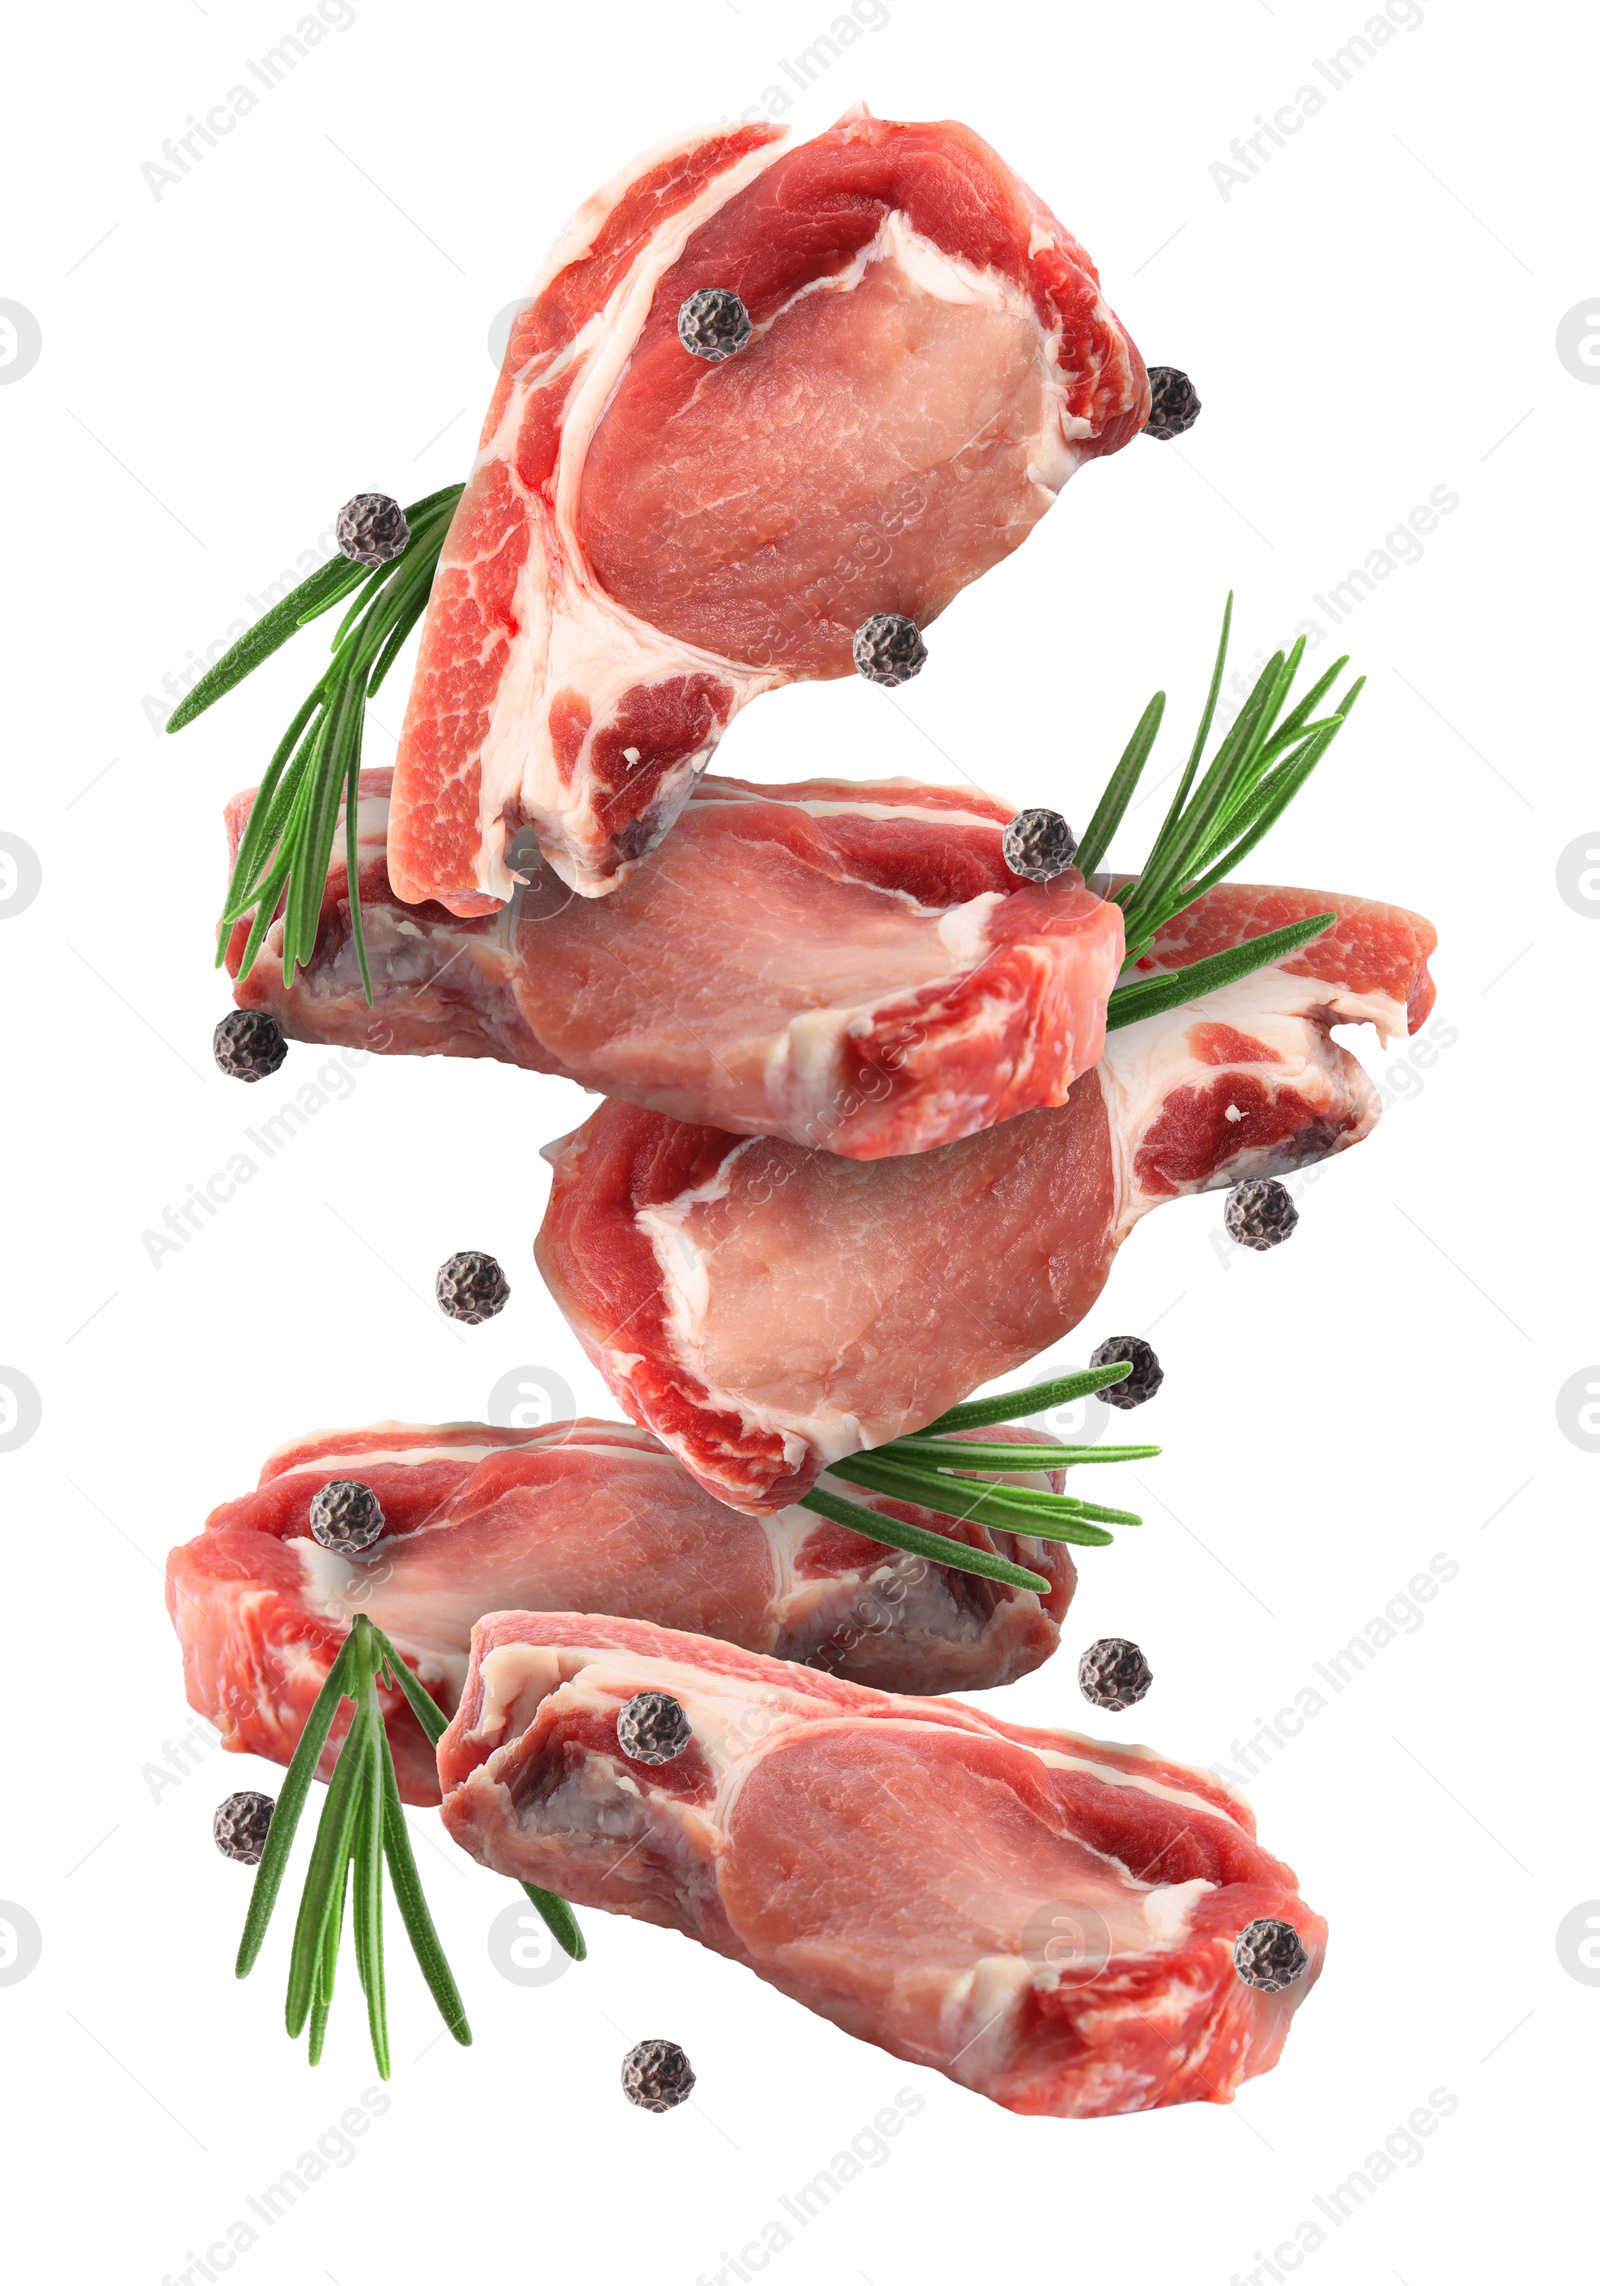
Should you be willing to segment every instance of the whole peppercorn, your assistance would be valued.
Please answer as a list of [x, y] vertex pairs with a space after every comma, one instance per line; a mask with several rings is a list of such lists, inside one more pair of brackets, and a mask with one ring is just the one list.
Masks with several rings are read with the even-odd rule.
[[1258, 1251], [1267, 1251], [1286, 1240], [1298, 1225], [1299, 1215], [1285, 1186], [1274, 1178], [1256, 1178], [1237, 1185], [1229, 1194], [1224, 1217], [1226, 1231], [1237, 1243]]
[[1093, 1351], [1091, 1366], [1100, 1367], [1121, 1362], [1131, 1362], [1133, 1370], [1129, 1376], [1096, 1392], [1102, 1402], [1120, 1409], [1134, 1409], [1154, 1396], [1164, 1381], [1163, 1370], [1151, 1345], [1139, 1336], [1110, 1336]]
[[633, 1695], [621, 1708], [616, 1724], [619, 1749], [630, 1759], [648, 1765], [662, 1764], [678, 1758], [692, 1741], [693, 1733], [689, 1718], [679, 1701], [667, 1692], [651, 1690]]
[[1089, 1701], [1105, 1711], [1122, 1712], [1142, 1700], [1153, 1684], [1153, 1672], [1140, 1648], [1128, 1639], [1106, 1638], [1093, 1643], [1079, 1659], [1078, 1678], [1080, 1689]]
[[331, 1480], [320, 1487], [309, 1505], [309, 1525], [313, 1537], [322, 1547], [344, 1554], [360, 1554], [371, 1548], [384, 1532], [385, 1518], [379, 1502], [369, 1486], [357, 1480]]
[[897, 688], [920, 672], [927, 659], [927, 649], [914, 622], [900, 614], [882, 613], [871, 616], [856, 629], [851, 651], [857, 669], [863, 677], [887, 688]]
[[1077, 840], [1062, 814], [1046, 808], [1028, 808], [1017, 813], [1004, 830], [1002, 849], [1006, 865], [1012, 873], [1034, 882], [1046, 882], [1070, 868], [1077, 849]]
[[1270, 1993], [1286, 1990], [1304, 1973], [1310, 1958], [1297, 1930], [1281, 1919], [1263, 1918], [1248, 1925], [1238, 1936], [1233, 1947], [1233, 1963], [1240, 1980], [1255, 1989]]
[[1153, 365], [1147, 370], [1152, 394], [1152, 408], [1144, 433], [1162, 441], [1168, 441], [1188, 431], [1195, 424], [1201, 410], [1201, 402], [1190, 378], [1179, 369]]
[[216, 1846], [223, 1855], [237, 1862], [250, 1865], [258, 1864], [266, 1844], [275, 1804], [273, 1797], [257, 1791], [239, 1791], [227, 1797], [215, 1810], [212, 1829]]
[[341, 508], [336, 522], [336, 541], [342, 553], [351, 560], [369, 567], [377, 567], [399, 556], [409, 543], [410, 532], [403, 510], [395, 498], [379, 493], [358, 493]]
[[470, 1250], [453, 1254], [437, 1271], [435, 1289], [439, 1305], [446, 1315], [462, 1323], [477, 1325], [498, 1314], [509, 1299], [511, 1288], [497, 1260], [485, 1252]]
[[217, 1024], [212, 1037], [213, 1054], [219, 1068], [229, 1076], [251, 1083], [277, 1072], [287, 1055], [287, 1041], [277, 1021], [263, 1010], [235, 1009]]
[[633, 2046], [623, 2061], [621, 2076], [623, 2091], [629, 2102], [658, 2115], [674, 2108], [686, 2100], [696, 2084], [696, 2076], [682, 2047], [665, 2039], [646, 2039]]
[[744, 348], [752, 336], [752, 322], [740, 297], [727, 288], [709, 287], [693, 292], [679, 308], [677, 326], [680, 342], [687, 352], [710, 362], [724, 362]]

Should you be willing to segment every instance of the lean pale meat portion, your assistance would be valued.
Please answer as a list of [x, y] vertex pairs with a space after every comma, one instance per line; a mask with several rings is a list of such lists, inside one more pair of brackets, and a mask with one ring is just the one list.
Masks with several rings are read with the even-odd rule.
[[1401, 908], [1300, 890], [1224, 886], [1175, 919], [1142, 967], [1153, 974], [1328, 909], [1338, 921], [1300, 954], [1182, 1008], [1112, 1032], [1100, 1063], [1075, 1083], [1063, 1107], [1026, 1113], [933, 1153], [863, 1165], [777, 1141], [749, 1141], [610, 1102], [552, 1151], [555, 1183], [535, 1252], [548, 1285], [623, 1407], [654, 1430], [717, 1497], [754, 1512], [794, 1500], [831, 1461], [902, 1435], [1062, 1338], [1091, 1308], [1130, 1229], [1163, 1200], [1299, 1167], [1360, 1142], [1377, 1120], [1377, 1095], [1356, 1061], [1330, 1038], [1334, 1023], [1371, 1022], [1385, 1039], [1421, 1023], [1432, 1005], [1432, 927]]
[[[770, 124], [704, 131], [648, 153], [585, 204], [545, 263], [517, 322], [430, 598], [396, 769], [389, 867], [396, 896], [476, 915], [510, 898], [518, 875], [506, 852], [520, 825], [534, 827], [550, 864], [584, 896], [612, 891], [672, 823], [732, 714], [756, 694], [791, 680], [852, 673], [852, 634], [872, 614], [897, 612], [925, 627], [965, 585], [1018, 546], [1080, 462], [1120, 448], [1149, 417], [1143, 361], [1108, 307], [1087, 254], [988, 146], [963, 125], [881, 122], [858, 111], [792, 151]], [[713, 364], [683, 348], [676, 325], [685, 299], [708, 286], [738, 294], [755, 328], [741, 353]]]
[[[463, 1701], [438, 1750], [446, 1828], [482, 1864], [575, 1901], [678, 1930], [734, 1960], [843, 2029], [1023, 2113], [1067, 2117], [1128, 2113], [1186, 2101], [1222, 2101], [1277, 2060], [1293, 2013], [1319, 1972], [1327, 1926], [1299, 1897], [1293, 1873], [1257, 1846], [1250, 1810], [1216, 1781], [1144, 1749], [1007, 1724], [955, 1701], [893, 1697], [660, 1627], [577, 1615], [503, 1612], [477, 1627]], [[666, 1690], [684, 1706], [695, 1736], [679, 1759], [653, 1767], [631, 1762], [617, 1745], [617, 1714], [629, 1696]], [[1273, 1996], [1244, 1986], [1231, 1965], [1234, 1938], [1261, 1917], [1292, 1923], [1311, 1957], [1300, 1980]]]
[[[318, 1434], [283, 1445], [266, 1463], [256, 1490], [215, 1510], [201, 1535], [169, 1556], [166, 1601], [182, 1644], [188, 1702], [220, 1728], [226, 1746], [286, 1764], [352, 1620], [362, 1610], [387, 1633], [443, 1709], [454, 1709], [466, 1674], [471, 1627], [488, 1612], [525, 1606], [602, 1607], [810, 1664], [886, 1688], [924, 1691], [995, 1686], [1032, 1670], [1054, 1651], [1076, 1577], [1061, 1544], [1014, 1537], [834, 1482], [835, 1493], [1041, 1572], [1052, 1584], [1047, 1598], [895, 1551], [798, 1507], [755, 1522], [708, 1497], [651, 1435], [625, 1424], [581, 1420], [529, 1432], [471, 1424], [376, 1427]], [[370, 1485], [385, 1515], [386, 1534], [365, 1557], [324, 1550], [309, 1532], [309, 1504], [323, 1483], [344, 1477]], [[438, 1801], [434, 1756], [399, 1693], [382, 1695], [403, 1796], [414, 1803]], [[1062, 1476], [1024, 1469], [1014, 1481], [1060, 1491]], [[1024, 1449], [1042, 1437], [1016, 1426], [995, 1432]], [[346, 1720], [341, 1718], [321, 1770], [329, 1776]]]
[[[352, 941], [343, 833], [337, 834], [313, 960], [284, 987], [280, 920], [234, 992], [240, 1006], [268, 1009], [292, 1038], [400, 1053], [492, 1056], [685, 1119], [749, 1135], [771, 1134], [862, 1159], [929, 1149], [1035, 1105], [1062, 1103], [1073, 1079], [1102, 1052], [1105, 1004], [1123, 958], [1121, 908], [1087, 890], [1075, 872], [1038, 886], [1010, 874], [1000, 848], [1010, 807], [971, 789], [818, 780], [767, 788], [711, 777], [699, 782], [673, 838], [612, 897], [580, 900], [545, 870], [505, 908], [475, 920], [396, 900], [385, 865], [389, 773], [363, 773], [358, 828], [361, 910], [374, 1000], [368, 1006]], [[228, 807], [231, 851], [236, 851], [254, 797], [241, 794]], [[239, 923], [230, 951], [236, 969], [248, 931]]]

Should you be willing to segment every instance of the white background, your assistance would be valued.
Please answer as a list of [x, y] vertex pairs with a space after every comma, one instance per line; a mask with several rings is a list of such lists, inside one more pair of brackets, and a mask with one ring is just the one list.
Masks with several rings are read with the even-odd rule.
[[[1591, 40], [1567, 18], [1433, 1], [1226, 197], [1210, 170], [1363, 25], [1364, 0], [1149, 0], [1138, 8], [866, 6], [867, 29], [786, 116], [814, 133], [860, 96], [884, 116], [964, 118], [1079, 232], [1146, 358], [1189, 368], [1206, 405], [1192, 436], [1090, 467], [1020, 553], [949, 609], [922, 679], [892, 699], [853, 680], [766, 697], [734, 724], [722, 764], [760, 779], [831, 767], [957, 776], [1082, 817], [1151, 689], [1173, 694], [1164, 766], [1193, 719], [1225, 590], [1236, 588], [1244, 660], [1282, 640], [1438, 486], [1460, 503], [1339, 630], [1372, 684], [1321, 778], [1269, 844], [1268, 877], [1399, 900], [1436, 921], [1443, 1048], [1425, 1071], [1355, 1043], [1398, 1100], [1373, 1139], [1306, 1186], [1294, 1242], [1265, 1258], [1219, 1251], [1220, 1200], [1176, 1204], [1139, 1229], [1063, 1367], [1108, 1332], [1152, 1327], [1166, 1368], [1138, 1538], [1089, 1555], [1060, 1656], [994, 1702], [1024, 1721], [1077, 1722], [1076, 1653], [1107, 1631], [1141, 1640], [1158, 1683], [1118, 1732], [1223, 1762], [1438, 1553], [1458, 1575], [1249, 1785], [1263, 1831], [1333, 1926], [1328, 1966], [1275, 2072], [1220, 2106], [1087, 2124], [1023, 2121], [846, 2037], [679, 1938], [589, 1914], [590, 1963], [532, 1991], [495, 1973], [485, 1931], [511, 1894], [417, 1817], [421, 1863], [478, 2035], [471, 2052], [444, 2041], [397, 1942], [392, 2108], [235, 2267], [248, 2286], [429, 2276], [709, 2278], [903, 2086], [926, 2099], [900, 2138], [770, 2265], [783, 2286], [1025, 2275], [1227, 2283], [1317, 2218], [1316, 2284], [1556, 2275], [1592, 2144], [1584, 2114], [1600, 1995], [1561, 1967], [1557, 1924], [1600, 1890], [1592, 1808], [1595, 1457], [1559, 1431], [1556, 1392], [1600, 1356], [1591, 1178], [1597, 903], [1562, 901], [1557, 860], [1599, 822], [1590, 684], [1597, 389], [1557, 359], [1562, 315], [1594, 295]], [[485, 336], [576, 203], [647, 143], [754, 104], [829, 23], [831, 1], [710, 0], [564, 11], [369, 1], [159, 199], [139, 171], [295, 23], [296, 0], [157, 0], [12, 18], [0, 292], [38, 320], [43, 353], [0, 393], [7, 667], [0, 827], [38, 853], [43, 890], [5, 921], [7, 1239], [0, 1364], [41, 1392], [43, 1427], [0, 1460], [8, 1599], [0, 1891], [43, 1931], [40, 1965], [0, 1991], [0, 2142], [13, 2269], [59, 2278], [175, 2279], [374, 2079], [348, 1989], [316, 2075], [281, 2032], [284, 1929], [246, 1986], [230, 1970], [249, 1877], [211, 1847], [215, 1800], [274, 1772], [215, 1754], [154, 1799], [146, 1768], [192, 1737], [158, 1568], [283, 1437], [321, 1423], [475, 1416], [505, 1370], [535, 1364], [612, 1411], [531, 1270], [546, 1178], [537, 1147], [583, 1115], [576, 1090], [490, 1065], [379, 1061], [159, 1269], [141, 1238], [318, 1067], [310, 1048], [248, 1095], [211, 1066], [222, 800], [252, 780], [315, 668], [308, 635], [200, 726], [166, 741], [143, 707], [366, 487], [412, 498], [462, 475], [493, 376]], [[696, 2105], [657, 2120], [621, 2100], [618, 2058], [643, 2033], [682, 2040], [701, 2075]], [[515, 1287], [503, 1317], [468, 1333], [426, 1299], [435, 1264], [463, 1245], [496, 1251]], [[1458, 2107], [1340, 2229], [1313, 2205], [1439, 2089]], [[376, 707], [392, 738], [404, 673]]]

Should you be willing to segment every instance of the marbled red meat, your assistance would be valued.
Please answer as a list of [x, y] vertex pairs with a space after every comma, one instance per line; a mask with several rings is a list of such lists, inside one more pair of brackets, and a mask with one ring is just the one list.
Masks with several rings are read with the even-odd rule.
[[1141, 968], [1150, 973], [1331, 909], [1336, 925], [1300, 953], [1191, 1004], [1110, 1033], [1101, 1062], [1076, 1082], [1062, 1107], [1029, 1112], [932, 1153], [863, 1165], [779, 1141], [751, 1141], [610, 1102], [552, 1152], [556, 1179], [535, 1252], [550, 1289], [625, 1410], [653, 1429], [716, 1496], [754, 1512], [793, 1501], [830, 1462], [907, 1432], [1064, 1337], [1096, 1301], [1122, 1240], [1162, 1200], [1297, 1168], [1358, 1143], [1377, 1121], [1377, 1096], [1359, 1064], [1330, 1038], [1333, 1024], [1371, 1022], [1385, 1039], [1421, 1023], [1432, 1004], [1432, 927], [1403, 909], [1319, 892], [1228, 885], [1173, 921]]
[[[1327, 1926], [1300, 1898], [1294, 1874], [1257, 1844], [1249, 1808], [1213, 1779], [1144, 1749], [1008, 1724], [954, 1701], [893, 1697], [661, 1627], [577, 1615], [500, 1612], [474, 1630], [470, 1677], [438, 1755], [445, 1827], [481, 1864], [585, 1904], [684, 1932], [850, 2032], [1025, 2114], [1104, 2117], [1188, 2101], [1229, 2101], [1242, 2081], [1270, 2068], [1321, 1965]], [[617, 1712], [632, 1694], [666, 1690], [686, 1711], [695, 1737], [680, 1759], [654, 1768], [629, 1761], [617, 1744]], [[1257, 1918], [1291, 1923], [1310, 1956], [1305, 1974], [1276, 1995], [1246, 1987], [1233, 1969], [1233, 1940]]]
[[[796, 678], [850, 674], [853, 632], [881, 611], [927, 625], [966, 584], [1016, 548], [1081, 462], [1120, 449], [1149, 415], [1146, 373], [1081, 247], [987, 145], [963, 125], [881, 122], [859, 111], [792, 151], [769, 124], [705, 131], [648, 154], [585, 204], [547, 261], [513, 330], [474, 466], [440, 558], [398, 757], [389, 853], [395, 895], [472, 916], [509, 899], [517, 880], [506, 850], [521, 824], [533, 825], [551, 865], [585, 896], [613, 890], [672, 823], [733, 713], [754, 695]], [[683, 349], [676, 326], [683, 301], [708, 285], [739, 294], [756, 330], [739, 355], [711, 364]]]
[[[653, 1437], [627, 1424], [583, 1421], [534, 1430], [389, 1424], [299, 1438], [270, 1456], [255, 1490], [216, 1509], [201, 1535], [169, 1556], [167, 1604], [182, 1645], [189, 1704], [219, 1727], [225, 1746], [286, 1764], [335, 1657], [358, 1611], [382, 1628], [447, 1712], [460, 1697], [473, 1624], [487, 1612], [521, 1606], [608, 1607], [898, 1690], [983, 1689], [1031, 1671], [1054, 1651], [1076, 1577], [1064, 1546], [996, 1532], [829, 1480], [836, 1494], [1022, 1564], [1052, 1582], [1046, 1597], [905, 1555], [798, 1507], [756, 1523], [705, 1495]], [[366, 1557], [328, 1552], [310, 1535], [309, 1506], [322, 1484], [347, 1477], [369, 1484], [386, 1516], [386, 1535]], [[424, 1804], [439, 1799], [433, 1755], [399, 1693], [380, 1693], [404, 1799]], [[1014, 1481], [1060, 1491], [1062, 1477], [1024, 1470]], [[1041, 1437], [1016, 1425], [1000, 1434], [1023, 1449]], [[329, 1776], [348, 1709], [321, 1766]]]
[[[399, 1053], [492, 1056], [689, 1120], [745, 1134], [773, 1134], [861, 1159], [930, 1149], [1027, 1108], [1057, 1103], [1102, 1050], [1105, 1004], [1124, 954], [1120, 907], [1089, 892], [1074, 872], [1037, 886], [1010, 874], [1000, 848], [1011, 807], [972, 789], [825, 780], [765, 788], [708, 776], [699, 783], [671, 841], [610, 898], [578, 899], [550, 876], [492, 916], [463, 919], [395, 899], [385, 865], [389, 774], [366, 772], [358, 817], [360, 898], [373, 1001], [368, 1004], [352, 939], [343, 832], [337, 834], [313, 959], [284, 986], [280, 920], [234, 992], [240, 1006], [270, 1010], [291, 1038]], [[236, 852], [253, 797], [241, 794], [229, 805], [230, 844]], [[229, 949], [236, 970], [248, 931], [239, 923]]]

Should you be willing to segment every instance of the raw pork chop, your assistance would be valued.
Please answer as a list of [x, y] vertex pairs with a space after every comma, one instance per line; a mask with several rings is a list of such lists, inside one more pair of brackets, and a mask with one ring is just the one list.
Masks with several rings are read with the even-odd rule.
[[610, 1102], [552, 1153], [556, 1180], [535, 1253], [550, 1288], [625, 1410], [658, 1433], [713, 1493], [753, 1513], [794, 1500], [829, 1462], [904, 1434], [1062, 1338], [1093, 1306], [1127, 1232], [1160, 1201], [1302, 1166], [1360, 1142], [1377, 1120], [1377, 1096], [1359, 1065], [1329, 1036], [1334, 1023], [1372, 1022], [1385, 1039], [1422, 1021], [1432, 1005], [1431, 926], [1401, 909], [1322, 893], [1226, 885], [1174, 920], [1142, 968], [1173, 967], [1327, 909], [1339, 920], [1301, 953], [1192, 1004], [1110, 1033], [1104, 1057], [1057, 1109], [1030, 1112], [932, 1154], [863, 1166], [781, 1142], [747, 1141]]
[[[579, 900], [547, 873], [493, 916], [468, 919], [396, 901], [384, 866], [389, 773], [364, 773], [358, 827], [363, 926], [374, 996], [369, 1008], [352, 944], [343, 834], [337, 834], [313, 962], [284, 988], [280, 920], [234, 993], [239, 1005], [271, 1010], [290, 1037], [399, 1052], [496, 1057], [682, 1118], [745, 1134], [774, 1134], [862, 1159], [929, 1149], [1027, 1108], [1064, 1102], [1071, 1080], [1102, 1052], [1105, 1004], [1124, 954], [1120, 907], [1087, 891], [1076, 872], [1036, 886], [1009, 873], [1000, 846], [1010, 807], [980, 793], [898, 780], [866, 785], [827, 780], [765, 788], [713, 777], [701, 780], [670, 843], [609, 899]], [[228, 807], [231, 850], [236, 851], [254, 797], [241, 794]], [[248, 930], [239, 923], [230, 952], [236, 969]]]
[[[526, 1605], [606, 1606], [890, 1688], [922, 1691], [995, 1686], [1030, 1671], [1052, 1654], [1075, 1586], [1075, 1567], [1061, 1544], [1013, 1537], [829, 1480], [836, 1494], [1023, 1564], [1053, 1582], [1048, 1598], [922, 1561], [796, 1507], [756, 1523], [706, 1496], [651, 1435], [625, 1424], [581, 1420], [529, 1432], [471, 1424], [419, 1427], [391, 1423], [300, 1438], [269, 1458], [256, 1490], [215, 1510], [201, 1536], [169, 1556], [166, 1600], [183, 1647], [188, 1702], [220, 1728], [226, 1747], [286, 1763], [355, 1614], [363, 1610], [388, 1634], [444, 1709], [454, 1709], [465, 1677], [471, 1627], [487, 1612]], [[387, 1533], [366, 1558], [326, 1551], [309, 1533], [309, 1503], [324, 1482], [351, 1476], [371, 1486], [385, 1514]], [[399, 1694], [382, 1694], [402, 1792], [413, 1803], [438, 1801], [434, 1756]], [[1061, 1473], [1024, 1472], [1012, 1481], [1060, 1491]], [[1025, 1446], [1040, 1436], [1016, 1427], [982, 1432]], [[330, 1774], [342, 1720], [321, 1769]]]
[[[1080, 462], [1118, 449], [1146, 423], [1150, 394], [1141, 358], [1108, 308], [1087, 254], [988, 146], [962, 125], [885, 123], [858, 112], [793, 151], [769, 124], [703, 131], [645, 155], [585, 205], [549, 257], [512, 332], [473, 471], [446, 540], [428, 609], [397, 765], [389, 867], [396, 895], [469, 916], [509, 899], [518, 879], [506, 850], [521, 823], [533, 824], [550, 864], [585, 896], [611, 891], [670, 826], [736, 708], [784, 681], [852, 673], [852, 635], [872, 615], [895, 612], [925, 627], [967, 583], [1015, 549]], [[756, 330], [738, 355], [708, 363], [679, 342], [679, 308], [704, 287], [736, 292]]]
[[[844, 2029], [1025, 2114], [1102, 2117], [1194, 2100], [1222, 2101], [1277, 2060], [1292, 2015], [1319, 1971], [1327, 1925], [1299, 1899], [1292, 1872], [1257, 1846], [1249, 1808], [1214, 1780], [1143, 1749], [1006, 1724], [957, 1702], [890, 1696], [639, 1622], [504, 1612], [474, 1629], [470, 1678], [438, 1755], [447, 1829], [480, 1863], [573, 1900], [679, 1930], [736, 1961]], [[685, 1707], [695, 1738], [678, 1760], [652, 1767], [629, 1761], [616, 1742], [619, 1707], [641, 1690], [666, 1690]], [[1231, 1964], [1236, 1935], [1261, 1917], [1292, 1923], [1311, 1958], [1299, 1981], [1272, 1996], [1244, 1985]]]

